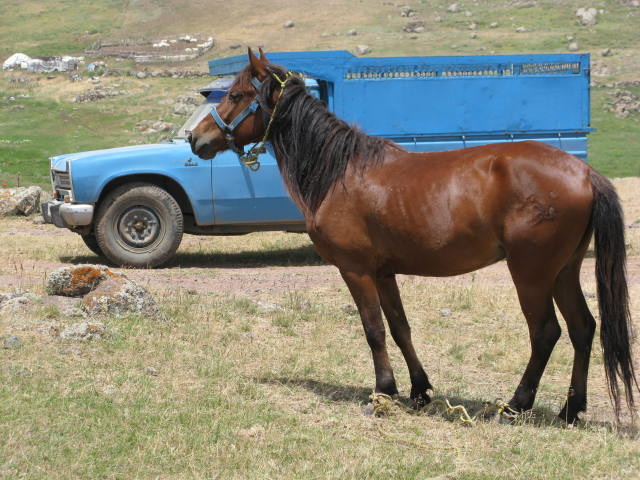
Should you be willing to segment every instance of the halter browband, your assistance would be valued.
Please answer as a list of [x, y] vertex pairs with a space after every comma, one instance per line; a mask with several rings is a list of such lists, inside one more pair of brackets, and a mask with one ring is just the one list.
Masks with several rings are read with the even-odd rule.
[[[274, 114], [287, 82], [294, 74], [290, 71], [288, 71], [283, 81], [276, 74], [272, 72], [272, 76], [280, 85], [281, 89], [277, 100], [271, 113], [265, 132], [263, 139], [255, 144], [249, 151], [245, 153], [244, 148], [236, 144], [233, 132], [246, 117], [255, 112], [260, 108], [259, 100], [257, 94], [252, 102], [248, 105], [228, 124], [222, 119], [217, 111], [217, 106], [214, 105], [211, 112], [212, 117], [225, 136], [228, 148], [238, 155], [239, 159], [253, 171], [257, 171], [260, 167], [260, 163], [258, 159], [259, 154], [266, 152], [265, 143], [267, 140]], [[251, 83], [259, 94], [262, 83], [257, 78], [252, 77]]]

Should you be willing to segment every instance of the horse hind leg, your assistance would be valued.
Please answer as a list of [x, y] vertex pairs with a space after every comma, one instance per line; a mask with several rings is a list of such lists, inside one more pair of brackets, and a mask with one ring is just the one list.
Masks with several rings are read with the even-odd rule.
[[385, 336], [385, 329], [380, 308], [380, 302], [375, 281], [371, 275], [341, 270], [341, 274], [347, 285], [355, 302], [359, 312], [367, 341], [371, 349], [376, 379], [375, 392], [390, 395], [398, 394], [396, 383], [386, 347]]
[[540, 380], [553, 349], [559, 338], [561, 331], [555, 314], [552, 297], [552, 290], [553, 280], [549, 280], [549, 272], [542, 271], [536, 272], [529, 261], [519, 266], [511, 258], [508, 263], [517, 291], [521, 307], [527, 321], [530, 336], [531, 352], [530, 358], [521, 380], [512, 398], [509, 402], [509, 406], [516, 411], [524, 411], [532, 408]]
[[571, 424], [578, 420], [578, 413], [586, 410], [587, 380], [592, 343], [596, 326], [595, 321], [586, 303], [579, 281], [580, 268], [582, 255], [579, 260], [565, 267], [560, 273], [556, 281], [553, 292], [554, 299], [567, 324], [569, 336], [574, 349], [574, 358], [571, 381], [566, 402], [558, 417]]
[[395, 275], [389, 275], [377, 279], [377, 288], [383, 311], [387, 319], [392, 337], [400, 349], [408, 366], [412, 386], [410, 396], [414, 403], [414, 408], [420, 408], [432, 401], [426, 391], [433, 390], [421, 363], [418, 358], [411, 339], [411, 330], [405, 314], [397, 284]]

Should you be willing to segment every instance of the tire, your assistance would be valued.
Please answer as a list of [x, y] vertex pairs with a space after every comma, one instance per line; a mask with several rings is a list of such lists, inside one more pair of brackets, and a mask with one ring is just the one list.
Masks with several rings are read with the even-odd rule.
[[107, 259], [117, 265], [144, 268], [152, 268], [162, 265], [172, 258], [181, 242], [183, 231], [183, 215], [177, 202], [167, 191], [155, 185], [142, 183], [131, 183], [119, 187], [109, 193], [99, 207], [95, 227], [95, 234], [98, 245]]
[[104, 254], [101, 249], [94, 234], [87, 234], [85, 235], [81, 235], [81, 237], [87, 247], [94, 253], [99, 256], [104, 257]]

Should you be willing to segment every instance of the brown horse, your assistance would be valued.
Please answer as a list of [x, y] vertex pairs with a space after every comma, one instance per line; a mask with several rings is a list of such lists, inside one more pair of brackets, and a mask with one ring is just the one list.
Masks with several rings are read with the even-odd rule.
[[584, 298], [579, 281], [580, 268], [591, 238], [595, 234], [596, 272], [605, 370], [611, 395], [618, 416], [623, 384], [627, 405], [633, 409], [636, 381], [631, 350], [631, 326], [625, 268], [626, 258], [622, 212], [616, 192], [609, 181], [584, 162], [556, 148], [538, 142], [502, 143], [460, 150], [430, 153], [409, 153], [390, 141], [369, 136], [332, 115], [321, 101], [308, 94], [301, 78], [249, 52], [249, 65], [240, 73], [215, 113], [221, 122], [207, 115], [190, 135], [191, 150], [203, 159], [212, 159], [219, 151], [260, 140], [266, 129], [289, 194], [306, 217], [306, 228], [319, 254], [338, 268], [355, 301], [373, 357], [376, 380], [375, 391], [393, 395], [398, 391], [386, 348], [382, 309], [390, 330], [408, 365], [412, 386], [410, 395], [417, 407], [429, 402], [430, 382], [414, 350], [395, 275], [452, 276], [462, 274], [506, 259], [529, 330], [532, 355], [509, 405], [517, 411], [531, 409], [540, 379], [560, 332], [553, 301], [565, 319], [575, 354], [568, 396], [559, 416], [570, 423], [578, 420], [578, 413], [586, 409], [587, 376], [595, 322]]

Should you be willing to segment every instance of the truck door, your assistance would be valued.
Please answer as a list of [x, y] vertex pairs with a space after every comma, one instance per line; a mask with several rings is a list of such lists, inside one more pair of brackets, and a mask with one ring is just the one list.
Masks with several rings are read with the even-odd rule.
[[[244, 165], [233, 152], [227, 151], [219, 154], [211, 161], [213, 170], [212, 179], [216, 224], [237, 223], [288, 223], [304, 220], [303, 215], [291, 200], [284, 186], [275, 158], [267, 152], [259, 156], [260, 166], [259, 170], [254, 172]], [[316, 81], [307, 79], [306, 83], [310, 93], [320, 98], [321, 89]]]

